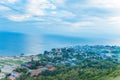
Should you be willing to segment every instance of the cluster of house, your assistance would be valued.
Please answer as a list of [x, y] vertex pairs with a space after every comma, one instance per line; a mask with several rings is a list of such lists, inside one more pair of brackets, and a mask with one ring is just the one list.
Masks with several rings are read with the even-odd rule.
[[[18, 67], [20, 67], [20, 65], [9, 65], [7, 64], [1, 67], [0, 68], [1, 68], [0, 79], [5, 78], [7, 73], [11, 73], [10, 74], [12, 73], [13, 75], [15, 73], [17, 75], [13, 70]], [[10, 79], [13, 80], [15, 79]], [[11, 75], [11, 77], [12, 77], [12, 76]]]
[[[48, 65], [46, 66], [37, 66], [37, 69], [30, 69], [29, 67], [33, 65], [29, 63], [27, 64], [26, 65], [26, 70], [27, 68], [30, 73], [30, 76], [37, 76], [43, 72], [45, 70], [54, 71], [56, 68], [53, 66]], [[15, 79], [20, 77], [22, 73], [16, 72], [14, 69], [9, 75], [9, 77], [7, 77], [11, 80], [17, 80]], [[25, 66], [24, 67], [25, 69]]]
[[21, 74], [22, 73], [17, 72], [13, 70], [10, 74], [10, 76], [8, 78], [11, 80], [16, 80], [16, 78], [19, 78]]
[[3, 73], [0, 73], [0, 79], [5, 78], [7, 76]]

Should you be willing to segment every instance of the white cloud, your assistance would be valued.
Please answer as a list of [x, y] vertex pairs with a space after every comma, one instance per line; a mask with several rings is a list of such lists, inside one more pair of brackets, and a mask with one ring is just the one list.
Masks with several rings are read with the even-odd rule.
[[55, 4], [61, 6], [65, 5], [66, 1], [67, 0], [52, 0]]
[[119, 22], [120, 24], [120, 16], [110, 16], [110, 18], [109, 16], [107, 20], [110, 22]]
[[44, 16], [45, 14], [45, 12], [44, 11], [34, 7], [30, 7], [32, 8], [27, 9], [27, 13], [31, 15], [32, 16]]
[[74, 13], [66, 10], [61, 10], [59, 11], [53, 11], [52, 14], [57, 17], [60, 18], [72, 18], [76, 16]]
[[9, 20], [10, 18], [10, 20], [19, 22], [27, 20], [30, 16], [28, 15], [8, 15], [9, 16], [7, 16]]
[[56, 9], [56, 6], [51, 3], [47, 0], [29, 0], [29, 2], [26, 9], [26, 13], [27, 13], [34, 16], [43, 16], [47, 13], [45, 13], [45, 9]]
[[103, 24], [107, 24], [107, 28], [110, 29], [110, 33], [111, 31], [115, 33], [114, 34], [116, 33], [120, 35], [119, 31], [120, 33], [120, 16], [109, 16], [111, 17], [107, 17], [105, 21], [104, 19], [105, 23]]
[[[107, 27], [112, 26], [117, 27], [115, 26], [120, 26], [120, 15], [111, 15], [103, 17], [98, 17], [94, 18], [94, 16], [92, 20], [90, 18], [89, 22], [90, 20], [95, 23], [97, 24], [95, 25], [99, 24], [98, 25], [103, 25]], [[101, 26], [101, 27], [102, 27], [103, 26]]]
[[8, 3], [14, 3], [18, 1], [19, 0], [8, 0]]
[[19, 1], [20, 0], [0, 0], [0, 3], [7, 4], [5, 3], [9, 4], [13, 4]]
[[63, 15], [63, 17], [73, 17], [77, 16], [73, 13], [72, 12], [63, 10], [64, 11], [62, 11], [59, 13]]
[[11, 10], [9, 8], [4, 6], [0, 6], [0, 11], [6, 11]]
[[[0, 11], [7, 10], [10, 8], [10, 11], [8, 12], [6, 11], [7, 14], [1, 14], [10, 20], [15, 21], [22, 21], [26, 20], [30, 19], [28, 20], [34, 19], [32, 20], [36, 19], [34, 20], [41, 20], [38, 18], [46, 16], [52, 16], [50, 15], [55, 14], [56, 8], [55, 4], [50, 1], [52, 0], [27, 0], [27, 3], [22, 3], [22, 0], [21, 2], [18, 0], [0, 0], [0, 3], [3, 3], [1, 4], [5, 6], [0, 6]], [[16, 3], [17, 2], [19, 3]], [[16, 4], [13, 4], [14, 3]]]
[[92, 22], [74, 22], [76, 23], [72, 23], [71, 26], [76, 27], [78, 27], [89, 26], [93, 24]]
[[79, 30], [84, 28], [90, 26], [94, 25], [94, 22], [86, 21], [82, 21], [80, 22], [63, 22], [64, 26], [67, 26], [67, 29], [70, 31], [74, 31], [72, 32], [76, 31], [75, 32], [79, 31]]
[[[96, 31], [100, 32], [104, 32], [109, 34], [113, 33], [111, 34], [119, 34], [120, 28], [120, 15], [116, 15], [112, 14], [114, 15], [110, 15], [102, 17], [97, 16], [97, 17], [90, 16], [90, 17], [87, 16], [85, 21], [88, 21], [88, 26], [90, 26], [90, 28], [88, 29], [96, 30], [95, 33]], [[73, 25], [77, 26], [78, 25], [78, 26], [82, 25], [78, 23], [77, 25], [75, 24]], [[84, 25], [87, 26], [87, 24], [83, 24], [83, 27], [81, 27], [85, 29]], [[76, 28], [80, 29], [78, 27], [75, 28], [78, 29]], [[90, 22], [92, 23], [89, 23]]]
[[88, 0], [88, 4], [89, 4], [94, 7], [105, 8], [120, 8], [120, 0]]

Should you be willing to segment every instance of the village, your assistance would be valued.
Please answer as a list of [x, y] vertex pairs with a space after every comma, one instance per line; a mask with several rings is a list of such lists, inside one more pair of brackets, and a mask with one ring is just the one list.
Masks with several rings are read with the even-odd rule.
[[112, 61], [119, 63], [119, 57], [120, 55], [116, 53], [119, 52], [119, 47], [103, 46], [74, 46], [76, 47], [72, 47], [66, 48], [68, 47], [62, 48], [54, 48], [50, 50], [52, 51], [44, 51], [44, 53], [42, 54], [27, 56], [16, 56], [4, 57], [0, 57], [0, 79], [7, 78], [11, 80], [15, 80], [21, 76], [22, 75], [29, 75], [33, 77], [35, 76], [39, 76], [41, 74], [45, 72], [43, 71], [55, 71], [59, 65], [68, 66], [75, 67], [73, 66], [80, 65], [82, 61], [84, 63], [82, 64], [87, 63], [98, 62], [102, 60], [110, 60], [111, 57], [112, 59]]
[[[55, 69], [56, 68], [48, 65], [46, 66], [36, 66], [38, 67], [34, 69], [30, 68], [34, 65], [33, 64], [28, 62], [33, 62], [30, 60], [34, 59], [34, 61], [38, 61], [40, 59], [36, 56], [31, 55], [33, 56], [31, 56], [14, 56], [4, 57], [0, 57], [0, 79], [6, 78], [7, 77], [12, 80], [14, 80], [19, 77], [20, 77], [21, 73], [23, 73], [21, 71], [23, 70], [29, 71], [31, 74], [31, 76], [34, 76], [39, 74], [43, 71], [46, 70], [50, 70], [50, 71]], [[20, 69], [22, 70], [20, 71], [14, 71], [18, 69]], [[22, 65], [23, 64], [25, 65]]]

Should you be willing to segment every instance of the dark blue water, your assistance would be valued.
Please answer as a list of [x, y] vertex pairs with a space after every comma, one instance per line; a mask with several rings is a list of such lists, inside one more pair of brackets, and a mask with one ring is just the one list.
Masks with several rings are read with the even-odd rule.
[[27, 54], [25, 55], [32, 54], [37, 54], [41, 53], [45, 50], [50, 50], [52, 48], [66, 47], [68, 46], [81, 45], [94, 44], [92, 45], [99, 44], [104, 44], [108, 42], [110, 43], [109, 41], [101, 39], [86, 38], [80, 37], [63, 36], [59, 35], [49, 35], [51, 34], [47, 35], [48, 34], [44, 35], [26, 35], [21, 33], [7, 32], [0, 32], [0, 56], [7, 56], [20, 55], [22, 53]]

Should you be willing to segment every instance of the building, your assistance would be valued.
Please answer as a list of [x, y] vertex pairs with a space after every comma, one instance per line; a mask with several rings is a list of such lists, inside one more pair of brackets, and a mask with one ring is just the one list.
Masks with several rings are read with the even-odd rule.
[[12, 80], [17, 80], [15, 79], [20, 77], [20, 73], [16, 72], [17, 71], [12, 71], [10, 74], [9, 79]]
[[0, 73], [0, 79], [5, 78], [7, 76], [3, 73]]

